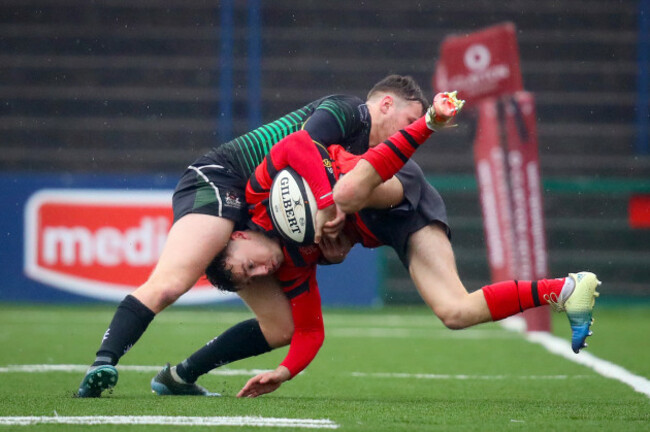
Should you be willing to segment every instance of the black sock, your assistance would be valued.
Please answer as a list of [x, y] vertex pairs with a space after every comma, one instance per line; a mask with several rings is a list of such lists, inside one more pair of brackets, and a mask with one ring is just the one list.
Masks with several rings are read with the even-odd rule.
[[119, 360], [139, 339], [155, 316], [155, 313], [143, 304], [136, 298], [131, 295], [127, 295], [122, 301], [118, 307], [111, 322], [109, 327], [105, 333], [95, 361], [92, 366], [107, 365], [107, 364], [116, 365]]
[[259, 355], [273, 350], [267, 342], [256, 319], [251, 319], [235, 325], [211, 341], [188, 358], [176, 366], [176, 371], [183, 380], [189, 383], [194, 383], [202, 375], [217, 367], [242, 359]]

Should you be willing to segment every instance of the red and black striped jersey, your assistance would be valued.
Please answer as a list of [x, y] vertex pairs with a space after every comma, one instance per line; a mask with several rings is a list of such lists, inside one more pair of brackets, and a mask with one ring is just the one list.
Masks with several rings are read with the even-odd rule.
[[[300, 246], [283, 243], [284, 262], [275, 275], [291, 303], [294, 326], [294, 333], [289, 352], [281, 364], [289, 369], [292, 377], [301, 371], [313, 360], [324, 340], [324, 330], [319, 291], [316, 279], [316, 267], [323, 257], [319, 247], [315, 245]], [[268, 196], [273, 179], [279, 170], [289, 166], [306, 178], [301, 172], [308, 173], [313, 176], [315, 171], [323, 172], [332, 186], [341, 175], [350, 171], [364, 155], [354, 155], [346, 151], [342, 146], [332, 145], [327, 148], [310, 146], [309, 135], [292, 134], [293, 139], [299, 139], [304, 143], [305, 153], [301, 155], [293, 154], [296, 144], [287, 141], [278, 143], [256, 169], [250, 179], [246, 189], [246, 198], [250, 208], [252, 223], [266, 232], [270, 232], [274, 230], [268, 211]], [[365, 224], [359, 214], [348, 215], [344, 230], [353, 243], [360, 243], [367, 247], [376, 247], [383, 244]], [[421, 143], [430, 135], [422, 118], [391, 137], [387, 142], [404, 144]], [[391, 146], [385, 145], [379, 152], [394, 151]], [[308, 151], [307, 148], [317, 148], [317, 151]]]

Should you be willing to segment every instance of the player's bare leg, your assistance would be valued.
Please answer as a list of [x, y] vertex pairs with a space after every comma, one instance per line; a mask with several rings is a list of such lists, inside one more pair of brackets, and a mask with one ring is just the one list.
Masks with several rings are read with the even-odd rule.
[[409, 271], [412, 279], [419, 293], [425, 302], [446, 326], [452, 329], [461, 329], [477, 324], [490, 321], [491, 317], [485, 298], [480, 291], [468, 293], [459, 277], [451, 244], [443, 228], [435, 223], [425, 227], [412, 234], [409, 240]]
[[435, 225], [430, 225], [413, 234], [409, 240], [410, 274], [421, 296], [447, 327], [454, 329], [460, 329], [489, 321], [496, 321], [516, 314], [526, 309], [548, 304], [558, 311], [566, 312], [572, 331], [572, 350], [577, 353], [586, 346], [586, 338], [592, 334], [590, 327], [593, 322], [592, 315], [595, 299], [599, 295], [596, 289], [600, 283], [595, 275], [589, 272], [582, 272], [563, 278], [534, 281], [505, 281], [485, 286], [481, 289], [471, 293], [467, 292], [458, 275], [451, 245], [443, 229]]
[[189, 290], [203, 274], [206, 268], [215, 256], [224, 249], [228, 242], [234, 226], [234, 222], [228, 219], [202, 214], [188, 214], [176, 222], [172, 227], [158, 262], [148, 280], [131, 294], [156, 314], [168, 306], [174, 303], [178, 298]]
[[169, 363], [151, 380], [152, 391], [159, 395], [179, 395], [218, 396], [218, 393], [212, 393], [195, 383], [198, 378], [215, 368], [241, 359], [259, 355], [290, 343], [294, 330], [290, 304], [276, 279], [272, 277], [257, 278], [237, 292], [257, 318], [238, 323], [202, 347], [185, 360], [170, 369]]
[[259, 322], [261, 330], [269, 345], [273, 348], [283, 347], [290, 344], [294, 329], [291, 306], [278, 281], [273, 276], [269, 276], [252, 281], [247, 287], [238, 292], [238, 294], [254, 314]]
[[234, 225], [231, 220], [208, 215], [190, 214], [183, 217], [172, 226], [158, 263], [148, 280], [131, 295], [127, 296], [119, 306], [103, 339], [94, 362], [84, 377], [78, 391], [79, 397], [99, 397], [103, 391], [116, 385], [118, 376], [115, 366], [119, 360], [138, 340], [156, 314], [175, 301], [192, 287], [203, 273], [210, 262], [226, 245]]

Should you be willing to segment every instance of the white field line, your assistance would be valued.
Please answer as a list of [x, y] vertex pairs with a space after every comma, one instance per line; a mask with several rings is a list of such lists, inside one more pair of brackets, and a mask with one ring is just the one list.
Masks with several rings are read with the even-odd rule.
[[397, 378], [437, 380], [504, 380], [511, 379], [534, 380], [555, 380], [578, 379], [590, 378], [590, 376], [584, 375], [476, 375], [454, 374], [426, 374], [422, 373], [418, 374], [408, 373], [376, 373], [352, 372], [350, 375], [354, 377], [390, 378]]
[[420, 338], [431, 339], [512, 339], [517, 337], [507, 332], [503, 332], [501, 329], [489, 330], [468, 329], [464, 330], [432, 329], [395, 328], [383, 327], [332, 328], [326, 327], [326, 334], [330, 337], [353, 338], [398, 338], [403, 339], [407, 338], [416, 339]]
[[[84, 373], [88, 370], [89, 365], [61, 364], [33, 364], [31, 365], [9, 365], [4, 367], [0, 367], [0, 373], [36, 373], [59, 372]], [[218, 369], [210, 372], [208, 374], [224, 376], [253, 376], [270, 370], [263, 369], [252, 369], [248, 370], [238, 369]], [[127, 371], [151, 373], [158, 373], [162, 368], [162, 366], [136, 365], [117, 365], [118, 371]]]
[[[324, 311], [324, 321], [326, 326], [348, 327], [361, 326], [382, 326], [393, 327], [398, 326], [428, 328], [440, 330], [446, 329], [434, 315], [423, 315], [407, 316], [397, 315], [375, 316], [353, 315], [334, 313]], [[85, 325], [94, 324], [108, 325], [112, 315], [108, 315], [108, 311], [101, 310], [96, 313], [88, 313], [80, 316], [64, 317], [58, 311], [35, 311], [18, 309], [2, 311], [1, 322], [19, 322], [23, 325], [41, 325], [49, 327], [53, 324], [61, 323], [70, 324], [81, 324]], [[156, 325], [162, 324], [176, 326], [181, 324], [190, 325], [219, 324], [231, 325], [252, 317], [250, 312], [242, 310], [242, 312], [230, 311], [205, 312], [199, 311], [183, 311], [181, 307], [172, 307], [172, 312], [163, 314], [156, 317]]]
[[101, 425], [105, 424], [118, 425], [163, 425], [186, 426], [247, 426], [324, 429], [336, 429], [340, 426], [328, 419], [299, 419], [254, 417], [250, 416], [236, 417], [200, 417], [178, 416], [52, 416], [31, 417], [0, 417], [0, 425], [24, 425], [47, 424], [90, 425]]
[[[541, 380], [558, 380], [580, 378], [590, 378], [590, 376], [580, 375], [482, 375], [455, 374], [395, 373], [378, 373], [352, 372], [348, 374], [353, 377], [392, 378], [405, 379], [403, 378], [438, 380], [493, 380], [516, 379]], [[0, 367], [0, 373], [37, 373], [58, 372], [83, 373], [88, 369], [88, 365], [60, 364], [34, 364], [32, 365], [9, 365], [4, 367]], [[210, 372], [209, 374], [225, 376], [252, 376], [269, 370], [255, 369], [246, 370], [242, 369], [218, 369]], [[136, 365], [121, 365], [116, 367], [121, 371], [128, 371], [146, 373], [157, 373], [162, 367], [158, 366]]]
[[[526, 340], [541, 345], [550, 352], [587, 367], [604, 377], [614, 379], [630, 386], [636, 391], [650, 397], [650, 380], [644, 377], [636, 375], [632, 373], [620, 366], [592, 355], [588, 352], [582, 351], [578, 354], [573, 353], [570, 343], [563, 339], [546, 332], [529, 332], [524, 334]], [[514, 331], [521, 331], [525, 326], [525, 321], [520, 317], [512, 317], [503, 321], [503, 325], [506, 329]]]

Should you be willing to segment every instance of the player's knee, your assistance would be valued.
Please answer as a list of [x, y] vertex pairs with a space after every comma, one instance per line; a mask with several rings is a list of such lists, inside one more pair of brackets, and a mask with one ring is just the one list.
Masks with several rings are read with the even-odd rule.
[[466, 328], [470, 325], [465, 318], [465, 314], [463, 309], [457, 305], [445, 305], [447, 306], [438, 307], [434, 309], [434, 311], [438, 317], [446, 327], [453, 330], [457, 330]]
[[164, 309], [168, 306], [176, 302], [178, 298], [190, 289], [191, 285], [188, 287], [186, 283], [180, 279], [171, 277], [172, 278], [167, 278], [151, 277], [139, 290], [148, 298], [154, 311], [158, 312]]
[[289, 345], [292, 339], [294, 331], [294, 327], [292, 322], [275, 322], [273, 323], [260, 323], [262, 332], [268, 344], [273, 348], [277, 348]]

